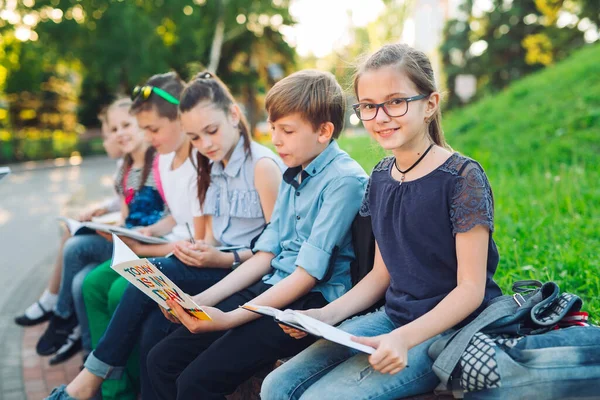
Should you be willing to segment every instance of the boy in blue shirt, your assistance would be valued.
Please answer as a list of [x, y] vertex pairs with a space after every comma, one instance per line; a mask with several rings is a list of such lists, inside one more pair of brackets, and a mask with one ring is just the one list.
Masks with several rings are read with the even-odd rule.
[[340, 148], [334, 139], [338, 137], [343, 127], [345, 104], [343, 91], [332, 74], [316, 71], [300, 71], [278, 82], [267, 95], [266, 102], [274, 147], [287, 167], [270, 223], [255, 244], [254, 255], [219, 282], [193, 298], [211, 315], [212, 321], [202, 321], [189, 316], [175, 303], [170, 305], [183, 325], [153, 348], [147, 358], [149, 376], [158, 399], [222, 399], [261, 368], [272, 364], [278, 359], [295, 355], [314, 341], [312, 337], [296, 340], [285, 334], [273, 319], [262, 317], [237, 307], [247, 302], [260, 305], [301, 310], [321, 307], [341, 296], [350, 288], [350, 263], [354, 257], [350, 228], [360, 206], [368, 178], [363, 169]]

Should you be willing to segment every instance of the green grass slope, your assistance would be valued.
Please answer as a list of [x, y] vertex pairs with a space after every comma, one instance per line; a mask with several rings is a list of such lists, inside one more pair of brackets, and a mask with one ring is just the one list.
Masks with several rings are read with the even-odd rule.
[[[495, 238], [501, 258], [496, 277], [504, 291], [509, 293], [512, 282], [521, 279], [555, 280], [563, 290], [578, 294], [584, 299], [584, 309], [589, 312], [593, 323], [600, 323], [600, 51], [599, 44], [579, 51], [563, 62], [518, 81], [502, 92], [471, 105], [444, 115], [443, 124], [447, 139], [454, 149], [480, 162], [488, 174], [495, 196]], [[342, 138], [340, 144], [369, 172], [384, 153], [367, 137]]]

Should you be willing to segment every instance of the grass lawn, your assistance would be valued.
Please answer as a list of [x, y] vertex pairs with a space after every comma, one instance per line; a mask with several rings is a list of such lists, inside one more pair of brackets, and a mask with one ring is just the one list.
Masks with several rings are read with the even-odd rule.
[[[595, 45], [578, 52], [563, 62], [516, 82], [504, 91], [467, 107], [445, 114], [443, 124], [447, 139], [454, 149], [480, 162], [488, 175], [495, 197], [495, 240], [501, 255], [496, 277], [503, 290], [510, 294], [513, 281], [523, 279], [554, 280], [563, 290], [580, 295], [593, 323], [600, 324], [600, 165], [600, 54], [600, 45]], [[340, 138], [340, 145], [354, 157], [368, 173], [385, 153], [368, 137]]]

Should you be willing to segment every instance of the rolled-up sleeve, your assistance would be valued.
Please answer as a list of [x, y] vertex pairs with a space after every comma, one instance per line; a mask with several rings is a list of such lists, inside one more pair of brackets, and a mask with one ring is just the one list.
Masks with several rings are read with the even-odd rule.
[[317, 280], [321, 280], [326, 276], [334, 248], [341, 245], [344, 239], [349, 232], [352, 223], [361, 205], [367, 180], [356, 176], [348, 176], [333, 180], [323, 192], [322, 199], [322, 204], [308, 239], [302, 244], [295, 264], [301, 267]]
[[281, 202], [284, 196], [283, 195], [282, 190], [280, 190], [272, 213], [272, 219], [260, 236], [256, 241], [252, 250], [254, 254], [259, 251], [263, 251], [277, 255], [281, 252], [281, 242], [279, 224], [280, 226], [280, 214]]

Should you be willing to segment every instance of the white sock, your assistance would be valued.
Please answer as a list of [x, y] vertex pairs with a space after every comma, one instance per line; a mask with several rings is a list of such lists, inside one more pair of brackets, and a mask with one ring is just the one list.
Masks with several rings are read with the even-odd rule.
[[25, 315], [30, 319], [36, 319], [40, 317], [44, 314], [44, 310], [41, 309], [38, 303], [39, 302], [46, 311], [53, 310], [57, 302], [58, 296], [57, 294], [52, 294], [46, 289], [38, 301], [29, 306], [25, 312]]

